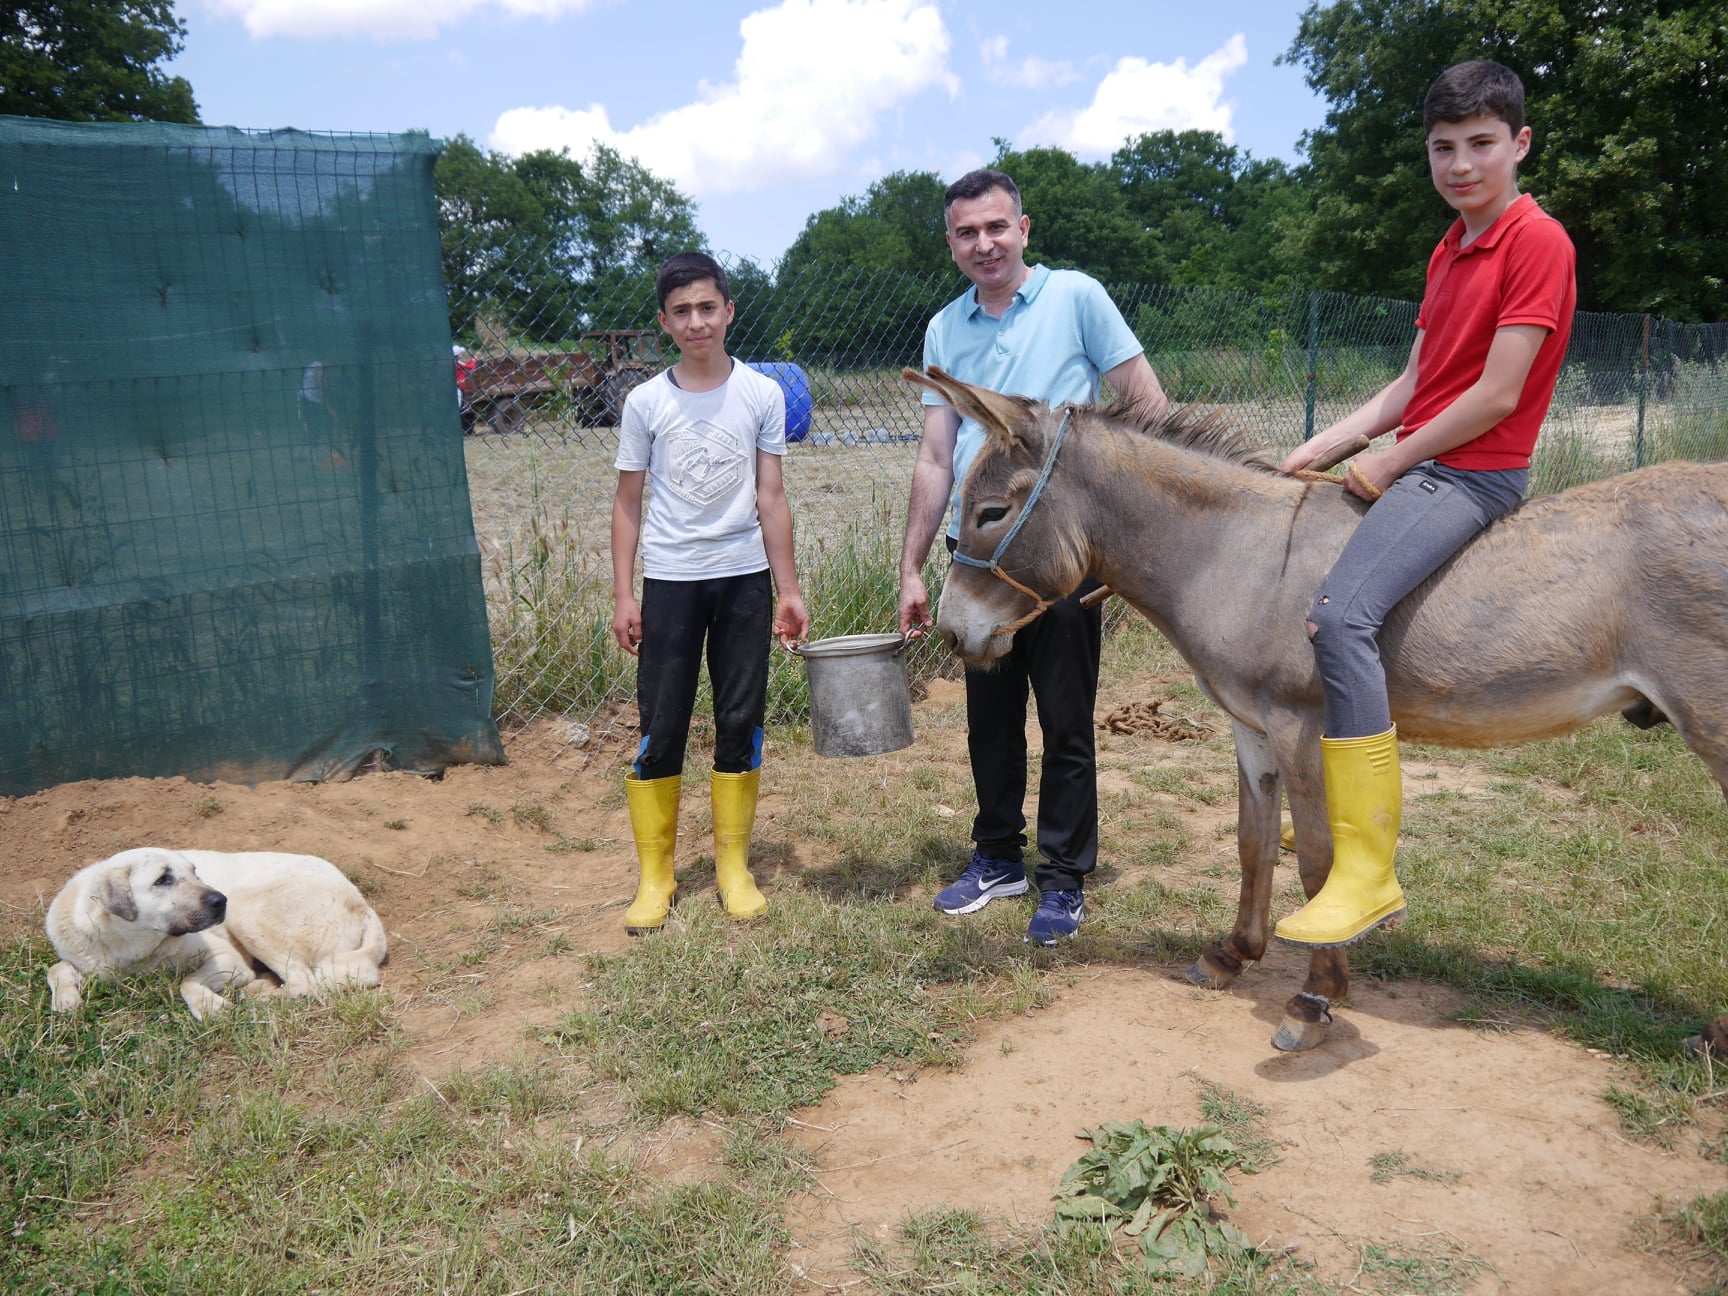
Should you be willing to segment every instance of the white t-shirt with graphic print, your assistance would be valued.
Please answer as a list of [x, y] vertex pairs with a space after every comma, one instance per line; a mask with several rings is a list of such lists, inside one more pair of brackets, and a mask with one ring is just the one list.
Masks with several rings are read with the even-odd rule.
[[624, 410], [615, 467], [622, 471], [646, 470], [648, 487], [640, 540], [644, 576], [655, 579], [694, 580], [755, 573], [768, 567], [757, 508], [756, 451], [783, 456], [786, 452], [784, 394], [776, 381], [736, 361], [727, 382], [709, 392], [691, 393], [676, 387], [667, 370], [631, 390]]

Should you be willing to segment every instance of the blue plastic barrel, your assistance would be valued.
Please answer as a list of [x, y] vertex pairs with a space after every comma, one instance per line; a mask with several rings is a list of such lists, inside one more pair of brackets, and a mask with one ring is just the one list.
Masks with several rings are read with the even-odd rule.
[[785, 401], [786, 438], [789, 443], [801, 441], [806, 437], [811, 427], [813, 403], [811, 391], [805, 372], [796, 364], [784, 362], [753, 362], [748, 362], [750, 367], [775, 380], [783, 390]]

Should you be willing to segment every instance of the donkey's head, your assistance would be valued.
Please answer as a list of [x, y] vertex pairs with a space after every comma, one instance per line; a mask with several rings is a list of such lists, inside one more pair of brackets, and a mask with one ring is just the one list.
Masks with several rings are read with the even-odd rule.
[[1008, 652], [1014, 632], [1078, 586], [1086, 574], [1086, 559], [1073, 511], [1078, 502], [1069, 498], [1051, 475], [1073, 412], [968, 385], [933, 367], [925, 373], [904, 369], [903, 377], [940, 394], [961, 416], [977, 421], [986, 437], [961, 486], [960, 531], [955, 563], [945, 579], [937, 616], [938, 631], [949, 647], [974, 664], [992, 660]]

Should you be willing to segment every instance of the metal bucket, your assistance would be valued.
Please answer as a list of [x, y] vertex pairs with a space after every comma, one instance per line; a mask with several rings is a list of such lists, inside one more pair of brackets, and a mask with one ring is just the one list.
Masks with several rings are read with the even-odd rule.
[[814, 640], [792, 649], [804, 660], [809, 687], [814, 745], [817, 755], [839, 757], [876, 755], [903, 749], [913, 742], [911, 703], [902, 653], [910, 639], [898, 634], [862, 634]]

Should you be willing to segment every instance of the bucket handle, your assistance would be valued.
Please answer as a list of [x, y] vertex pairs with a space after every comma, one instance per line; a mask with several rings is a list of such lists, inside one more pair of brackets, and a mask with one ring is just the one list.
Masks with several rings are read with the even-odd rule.
[[[906, 632], [900, 632], [898, 636], [900, 640], [899, 644], [891, 651], [890, 656], [899, 656], [913, 643], [916, 636]], [[805, 657], [803, 649], [804, 645], [800, 643], [786, 646], [786, 651], [794, 655]]]

